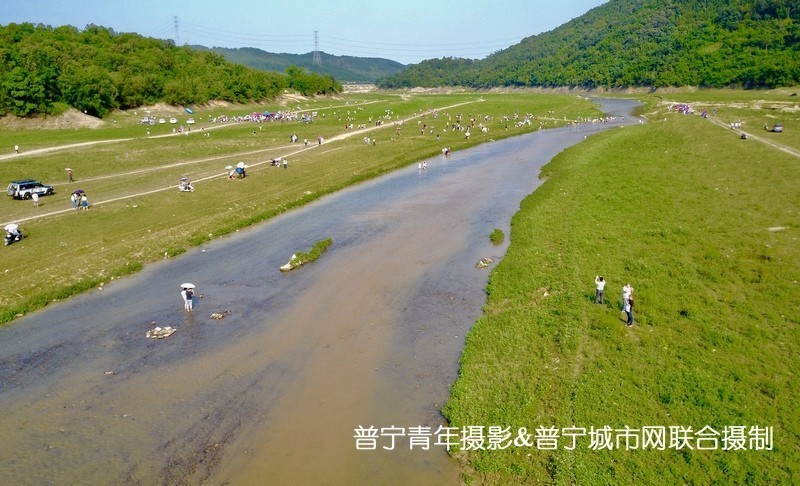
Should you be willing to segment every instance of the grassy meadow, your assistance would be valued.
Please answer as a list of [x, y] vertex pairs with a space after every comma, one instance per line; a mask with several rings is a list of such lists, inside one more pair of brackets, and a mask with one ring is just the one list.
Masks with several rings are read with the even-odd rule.
[[[468, 335], [460, 376], [443, 411], [453, 427], [489, 427], [510, 428], [511, 441], [524, 426], [534, 446], [484, 447], [457, 452], [464, 465], [463, 481], [467, 484], [797, 484], [800, 480], [800, 380], [795, 369], [800, 358], [800, 159], [753, 140], [740, 140], [737, 133], [696, 116], [683, 116], [667, 110], [667, 99], [718, 108], [718, 116], [759, 127], [772, 115], [783, 122], [787, 133], [770, 135], [800, 149], [800, 114], [792, 96], [759, 92], [699, 92], [648, 97], [644, 110], [651, 123], [602, 133], [560, 154], [542, 170], [547, 181], [524, 201], [512, 221], [510, 249], [491, 274], [484, 314]], [[665, 427], [664, 450], [637, 444], [625, 428]], [[635, 326], [627, 328], [621, 311], [621, 288], [627, 281], [635, 288]], [[566, 429], [585, 428], [573, 451], [568, 429], [554, 450], [547, 450], [545, 429]], [[750, 427], [773, 427], [772, 450], [758, 450], [757, 431]], [[671, 444], [671, 427], [692, 428], [688, 447]], [[593, 303], [595, 275], [606, 277], [605, 305]], [[611, 437], [612, 450], [591, 441], [590, 430], [611, 430], [595, 437]], [[789, 110], [764, 109], [763, 97]], [[743, 445], [745, 450], [723, 450], [726, 445]], [[744, 443], [733, 440], [743, 430]]]
[[[0, 155], [11, 154], [0, 161], [0, 181], [34, 178], [55, 186], [57, 194], [41, 198], [38, 209], [31, 202], [0, 198], [0, 223], [20, 222], [26, 239], [0, 251], [0, 324], [50, 303], [102, 285], [112, 279], [134, 272], [148, 263], [181, 254], [188, 248], [264, 220], [323, 195], [429, 157], [440, 156], [442, 147], [449, 146], [454, 150], [539, 129], [562, 125], [567, 121], [594, 117], [600, 114], [590, 102], [578, 96], [470, 93], [449, 95], [379, 94], [329, 99], [292, 99], [282, 106], [274, 105], [195, 107], [196, 123], [189, 135], [169, 136], [176, 125], [152, 125], [150, 137], [138, 122], [144, 112], [114, 114], [99, 128], [47, 130], [0, 128]], [[212, 124], [210, 118], [280, 110], [317, 111], [315, 122]], [[470, 117], [490, 127], [487, 134], [473, 128], [470, 139], [448, 127], [462, 114], [462, 125], [468, 125]], [[85, 190], [92, 208], [87, 211], [71, 211], [69, 197], [75, 189]], [[243, 161], [249, 166], [246, 179], [229, 180], [224, 167]], [[516, 114], [537, 116], [535, 123], [517, 128], [503, 118]], [[330, 140], [362, 125], [372, 129], [382, 119], [382, 127], [338, 141]], [[119, 141], [38, 153], [31, 151], [93, 141]], [[189, 177], [197, 189], [193, 194], [177, 191], [178, 178]], [[175, 114], [183, 124], [189, 115], [178, 108], [165, 113], [163, 108], [150, 110], [156, 116]], [[287, 170], [270, 167], [268, 160], [285, 155], [289, 162]], [[67, 183], [66, 166], [73, 169], [76, 183]], [[13, 156], [13, 144], [20, 144], [21, 155]], [[377, 140], [374, 144], [364, 144], [364, 136]], [[393, 122], [408, 119], [398, 130]], [[317, 146], [318, 135], [327, 141]], [[289, 142], [293, 133], [300, 141]]]

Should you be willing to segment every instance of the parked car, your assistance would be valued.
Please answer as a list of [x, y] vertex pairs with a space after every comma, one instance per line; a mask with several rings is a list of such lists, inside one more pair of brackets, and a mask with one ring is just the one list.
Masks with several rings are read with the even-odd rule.
[[778, 133], [782, 133], [783, 129], [782, 124], [778, 123], [773, 126], [772, 132]]
[[190, 124], [195, 124], [195, 122], [194, 118], [188, 118], [187, 120], [187, 124], [192, 125]]
[[51, 195], [55, 192], [53, 186], [45, 185], [38, 181], [30, 179], [22, 180], [13, 181], [8, 185], [7, 190], [8, 195], [18, 199], [30, 199], [34, 193], [40, 196], [47, 195]]
[[169, 120], [169, 123], [172, 124], [176, 124], [178, 122], [177, 118], [173, 117], [172, 116]]
[[160, 118], [158, 121], [159, 124], [165, 124], [166, 122], [167, 121], [163, 118]]

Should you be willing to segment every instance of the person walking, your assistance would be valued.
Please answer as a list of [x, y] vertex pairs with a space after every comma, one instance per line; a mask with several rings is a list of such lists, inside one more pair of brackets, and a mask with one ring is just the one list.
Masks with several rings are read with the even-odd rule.
[[627, 301], [625, 307], [625, 311], [627, 315], [627, 326], [632, 328], [634, 320], [633, 314], [634, 302], [632, 294]]
[[84, 192], [80, 197], [80, 201], [81, 209], [84, 210], [88, 210], [88, 200], [87, 196]]
[[73, 172], [71, 168], [66, 168], [68, 169], [65, 169], [68, 175], [68, 180], [70, 183], [74, 183]]
[[288, 166], [288, 162], [286, 158], [284, 158], [282, 162], [284, 170], [285, 168], [286, 170]]
[[72, 209], [77, 210], [78, 207], [79, 197], [77, 193], [73, 193], [70, 198], [71, 200], [72, 205]]
[[34, 208], [35, 207], [39, 207], [39, 195], [35, 192], [31, 194]]
[[606, 283], [602, 276], [596, 276], [595, 281], [596, 286], [596, 290], [595, 303], [604, 304], [604, 287]]

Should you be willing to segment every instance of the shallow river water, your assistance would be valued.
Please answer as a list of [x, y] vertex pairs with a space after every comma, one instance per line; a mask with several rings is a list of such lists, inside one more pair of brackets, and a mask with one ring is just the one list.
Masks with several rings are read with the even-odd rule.
[[[33, 313], [0, 330], [0, 484], [459, 484], [459, 466], [431, 436], [429, 450], [424, 449], [425, 426], [433, 433], [444, 422], [439, 411], [456, 376], [465, 335], [481, 312], [489, 270], [474, 267], [482, 257], [501, 258], [507, 245], [492, 246], [487, 235], [496, 227], [509, 234], [509, 224], [522, 199], [540, 185], [539, 168], [562, 150], [599, 131], [636, 121], [628, 119], [530, 134], [431, 159], [422, 171], [415, 165], [339, 193], [166, 262], [152, 265], [137, 275]], [[331, 237], [335, 243], [318, 261], [288, 273], [278, 272], [293, 252], [308, 250], [316, 241]], [[178, 285], [187, 280], [198, 285], [194, 313], [183, 312]], [[358, 450], [355, 428], [378, 429], [377, 450]], [[177, 327], [177, 332], [165, 340], [145, 339], [145, 333], [155, 325]], [[628, 113], [633, 101], [603, 101], [608, 113]], [[398, 428], [394, 450], [390, 450], [392, 428]], [[211, 319], [211, 313], [224, 313], [223, 320]]]

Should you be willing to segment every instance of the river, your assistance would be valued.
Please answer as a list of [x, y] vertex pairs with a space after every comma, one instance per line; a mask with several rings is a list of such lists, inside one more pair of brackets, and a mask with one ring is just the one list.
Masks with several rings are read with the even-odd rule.
[[[507, 245], [493, 246], [487, 235], [496, 227], [509, 236], [511, 216], [518, 210], [520, 201], [540, 184], [539, 168], [562, 150], [599, 131], [637, 122], [632, 117], [608, 122], [541, 131], [430, 159], [423, 171], [415, 165], [340, 192], [167, 261], [147, 266], [141, 273], [25, 316], [0, 331], [0, 484], [459, 484], [459, 466], [437, 442], [436, 429], [445, 423], [439, 412], [457, 375], [466, 333], [481, 313], [489, 269], [475, 268], [481, 258], [501, 259]], [[278, 270], [295, 251], [307, 251], [318, 239], [333, 238], [333, 246], [317, 261], [285, 274]], [[185, 280], [197, 284], [194, 312], [185, 312], [178, 294]], [[147, 339], [144, 334], [155, 326], [174, 326], [178, 331], [166, 340]], [[606, 113], [628, 114], [634, 101], [604, 100]], [[374, 440], [355, 440], [356, 429], [377, 431]]]

